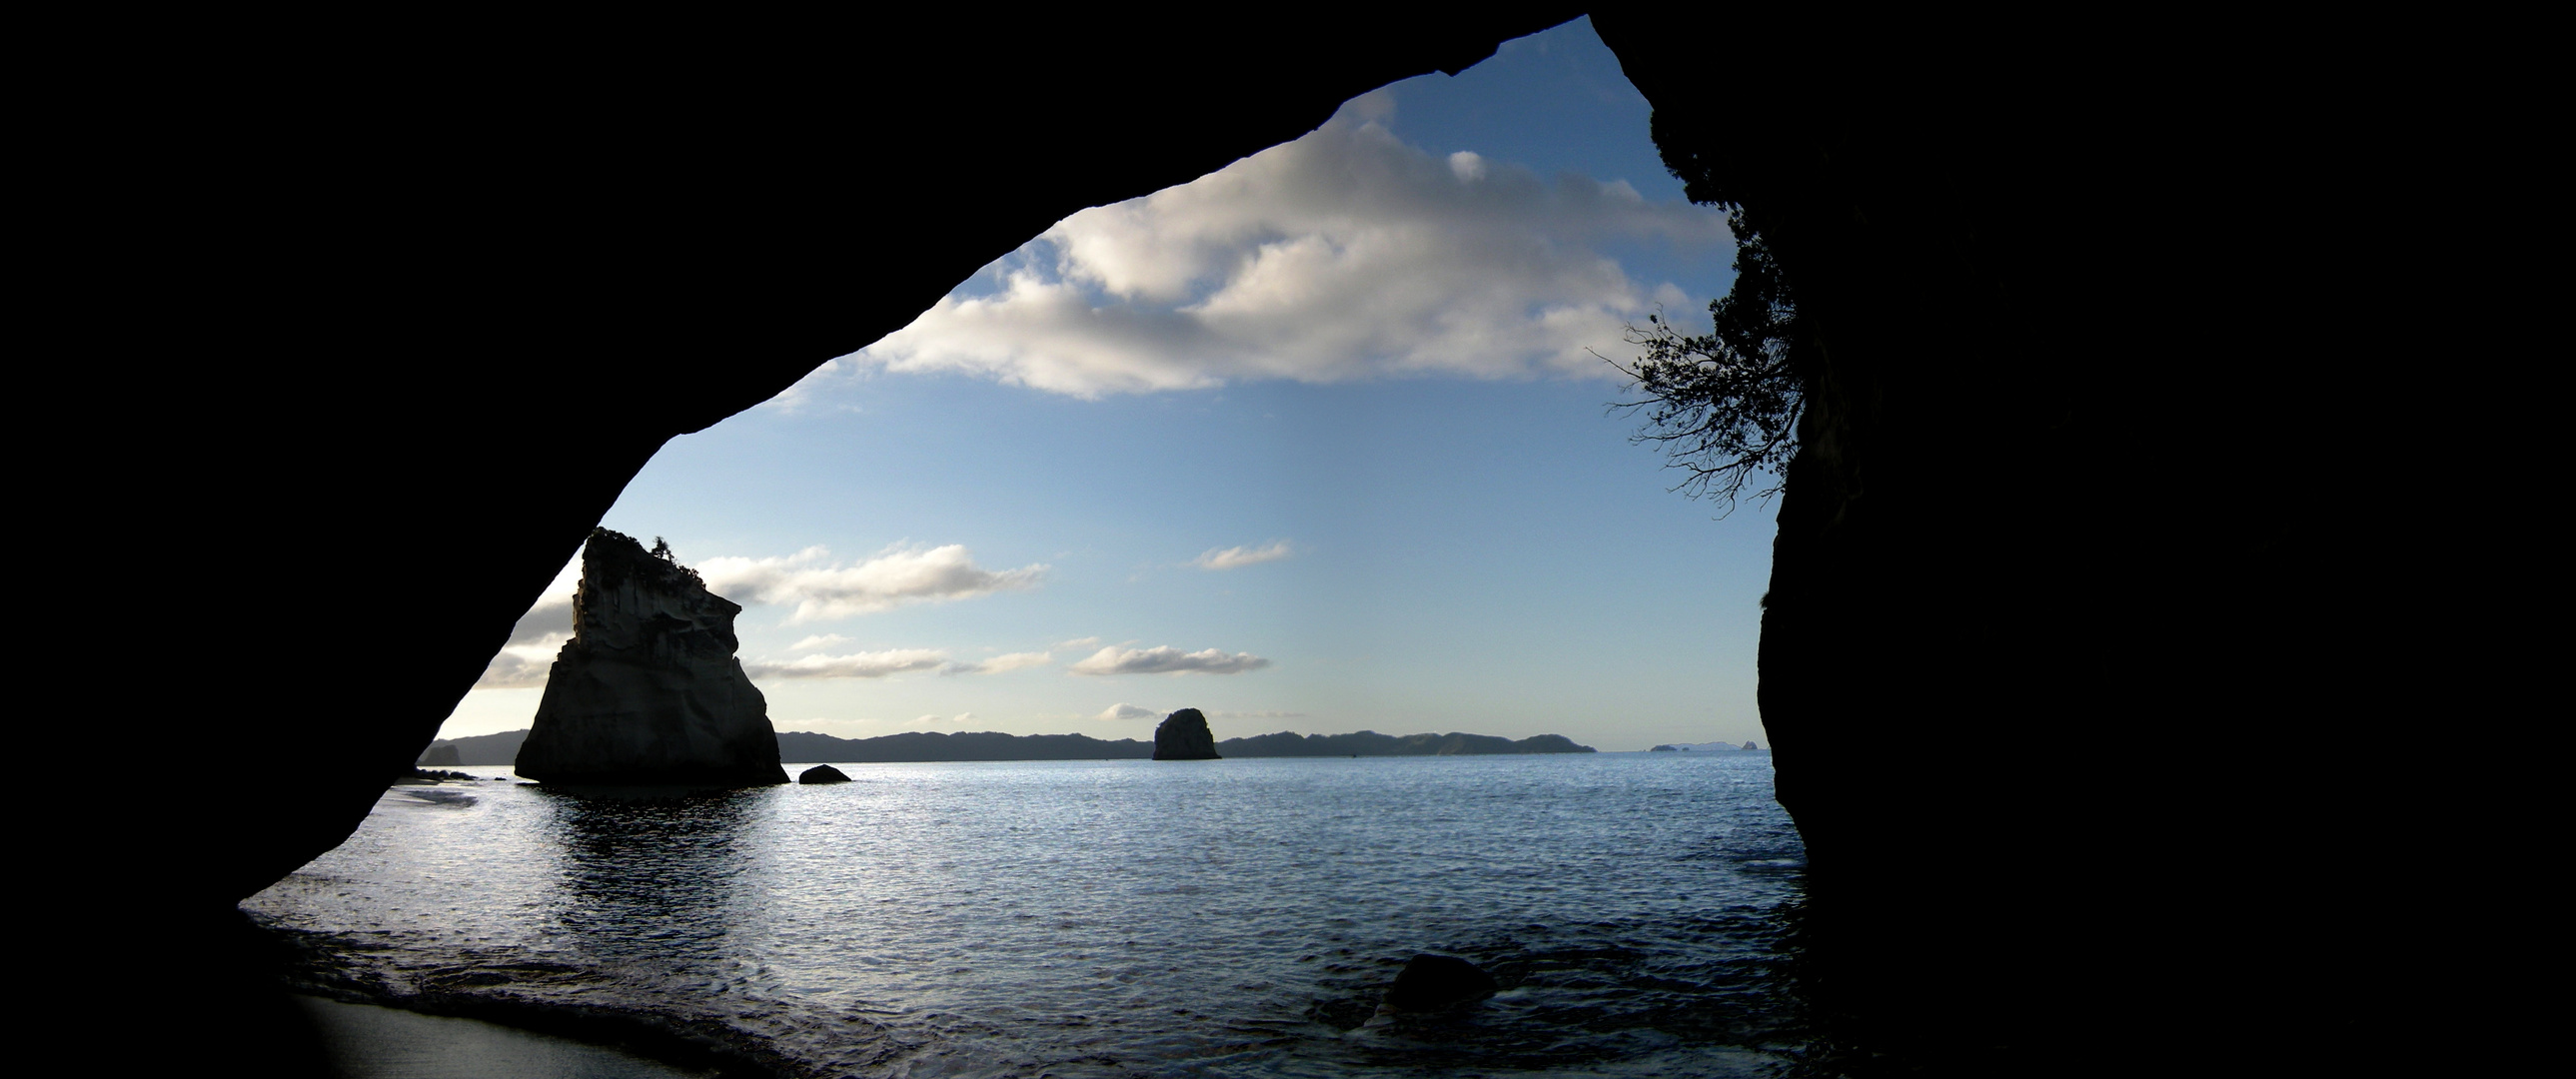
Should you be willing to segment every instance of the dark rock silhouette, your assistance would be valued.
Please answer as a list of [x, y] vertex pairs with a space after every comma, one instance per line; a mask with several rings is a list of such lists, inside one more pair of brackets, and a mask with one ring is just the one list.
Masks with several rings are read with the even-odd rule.
[[420, 769], [414, 768], [401, 775], [400, 780], [435, 783], [445, 781], [471, 781], [477, 778], [471, 774], [453, 771]]
[[547, 783], [598, 785], [760, 785], [786, 782], [764, 698], [734, 657], [738, 646], [732, 624], [741, 607], [708, 592], [696, 572], [648, 552], [631, 537], [597, 528], [584, 549], [582, 579], [573, 610], [575, 631], [554, 662], [535, 721], [514, 762], [519, 776]]
[[851, 782], [850, 777], [830, 765], [820, 765], [806, 770], [798, 776], [797, 782], [801, 784], [827, 784]]
[[1667, 744], [1659, 744], [1651, 748], [1650, 752], [1678, 752], [1677, 747]]
[[1157, 726], [1152, 760], [1208, 760], [1221, 759], [1204, 715], [1196, 708], [1184, 708], [1169, 715]]
[[[1855, 28], [1760, 10], [1615, 8], [1593, 21], [1654, 108], [1654, 139], [1693, 199], [1736, 205], [1776, 257], [1806, 336], [1800, 451], [1786, 470], [1759, 647], [1759, 702], [1778, 787], [1809, 851], [1810, 955], [1833, 1008], [1872, 1046], [1925, 1058], [1927, 1071], [1987, 1074], [2055, 1070], [2047, 1061], [2097, 1045], [2159, 1043], [2155, 1030], [2196, 1009], [2278, 1046], [2376, 1043], [2363, 1030], [2419, 1025], [2406, 984], [2453, 984], [2354, 946], [2378, 925], [2422, 917], [2369, 883], [2385, 843], [2366, 747], [2426, 696], [2369, 672], [2392, 663], [2439, 671], [2434, 641], [2350, 585], [2382, 565], [2451, 566], [2357, 508], [2414, 482], [2331, 461], [2391, 441], [2371, 428], [2404, 409], [2347, 356], [2404, 354], [2370, 338], [2390, 322], [2341, 294], [2362, 287], [2333, 262], [2366, 260], [2334, 222], [2403, 188], [2370, 194], [2332, 179], [2374, 161], [2369, 118], [2397, 108], [2469, 116], [2416, 82], [2381, 89], [2358, 62], [2294, 59], [2280, 38], [2258, 29], [2233, 53], [2205, 26], [2180, 26], [2122, 52], [2043, 59], [1926, 26]], [[2193, 765], [2191, 798], [2174, 798], [2175, 773], [2131, 741], [2182, 714], [2227, 734], [2225, 758]], [[2292, 77], [2352, 94], [2283, 131], [2245, 112]], [[2157, 216], [2225, 247], [2119, 243], [2125, 207], [2154, 203]], [[2211, 77], [2183, 96], [2142, 95], [2140, 78], [2170, 55], [2199, 55]], [[1919, 749], [1926, 720], [1975, 729], [1977, 750], [1926, 768]], [[2190, 882], [2139, 870], [2181, 860], [2233, 885], [2225, 904], [2195, 899]], [[1695, 64], [1722, 40], [1764, 42], [1731, 63], [1721, 91]], [[2128, 375], [2183, 354], [2207, 373], [2147, 388]], [[2229, 976], [2205, 981], [2169, 961], [2180, 954], [2226, 956]], [[1966, 836], [2009, 864], [1956, 857]], [[2193, 297], [2178, 308], [2144, 298], [2178, 286]], [[1904, 34], [1945, 37], [1939, 62]], [[2244, 469], [2250, 482], [2178, 480]], [[2323, 1056], [2280, 1071], [2341, 1071]]]
[[1403, 966], [1383, 998], [1384, 1010], [1397, 1013], [1426, 1013], [1450, 1010], [1480, 1001], [1499, 991], [1499, 985], [1493, 977], [1472, 963], [1456, 957], [1426, 953], [1416, 955]]

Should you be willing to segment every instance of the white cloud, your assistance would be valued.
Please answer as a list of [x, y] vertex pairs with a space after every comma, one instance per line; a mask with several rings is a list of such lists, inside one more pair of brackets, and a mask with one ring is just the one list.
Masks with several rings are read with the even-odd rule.
[[808, 635], [789, 646], [791, 651], [800, 651], [848, 643], [852, 639], [836, 634]]
[[1215, 648], [1189, 654], [1166, 645], [1149, 649], [1103, 648], [1091, 656], [1068, 667], [1072, 673], [1091, 675], [1185, 673], [1236, 674], [1270, 666], [1270, 660], [1245, 653], [1227, 654]]
[[1550, 183], [1529, 170], [1464, 152], [1440, 158], [1398, 141], [1374, 119], [1365, 98], [1305, 138], [1261, 152], [1204, 178], [1126, 202], [1079, 211], [994, 267], [989, 291], [951, 294], [904, 328], [819, 370], [782, 399], [793, 402], [833, 380], [875, 371], [965, 373], [1079, 397], [1211, 387], [1246, 378], [1320, 382], [1435, 373], [1502, 379], [1552, 374], [1611, 379], [1616, 373], [1586, 348], [1621, 342], [1625, 326], [1661, 304], [1687, 310], [1693, 303], [1675, 285], [1641, 283], [1599, 250], [1609, 242], [1639, 242], [1720, 255], [1732, 242], [1717, 211], [1680, 202], [1648, 203], [1623, 181], [1605, 183], [1569, 175]]
[[1089, 636], [1060, 642], [1052, 647], [1059, 649], [1068, 649], [1088, 647], [1100, 644], [1102, 639], [1097, 636]]
[[952, 662], [940, 669], [943, 675], [976, 674], [993, 674], [1049, 664], [1053, 660], [1050, 652], [1025, 652], [1003, 654], [978, 662]]
[[1101, 720], [1125, 720], [1158, 717], [1161, 713], [1153, 710], [1121, 702], [1111, 706], [1093, 718]]
[[947, 601], [1034, 587], [1047, 569], [1042, 563], [998, 572], [975, 565], [970, 551], [961, 544], [932, 547], [896, 545], [863, 562], [847, 566], [830, 560], [830, 550], [818, 544], [790, 556], [765, 558], [720, 557], [706, 560], [698, 566], [710, 590], [745, 603], [794, 604], [789, 623], [834, 619], [885, 610], [910, 603]]
[[1245, 546], [1209, 550], [1196, 558], [1191, 564], [1207, 570], [1224, 570], [1287, 558], [1296, 552], [1286, 540], [1276, 540], [1266, 546], [1256, 548]]
[[503, 649], [495, 655], [473, 689], [512, 689], [541, 687], [546, 683], [553, 659], [573, 632], [573, 600], [579, 586], [581, 567], [578, 555], [560, 569], [528, 611], [517, 621]]
[[939, 667], [947, 659], [944, 652], [926, 649], [896, 649], [843, 655], [809, 655], [789, 661], [757, 661], [744, 664], [746, 672], [754, 677], [787, 678], [874, 678]]
[[494, 657], [472, 689], [512, 689], [541, 687], [546, 684], [554, 658], [571, 635], [566, 631], [547, 634], [526, 643], [517, 643], [517, 636]]

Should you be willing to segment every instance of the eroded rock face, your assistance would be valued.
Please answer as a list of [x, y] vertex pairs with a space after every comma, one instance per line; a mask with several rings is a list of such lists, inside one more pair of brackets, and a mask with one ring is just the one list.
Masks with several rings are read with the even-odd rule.
[[696, 572], [644, 550], [632, 537], [596, 528], [585, 547], [582, 582], [575, 604], [575, 633], [554, 662], [534, 724], [515, 761], [520, 776], [548, 783], [619, 785], [761, 785], [787, 782], [763, 695], [751, 683], [735, 656], [738, 643], [732, 625], [741, 607], [707, 591]]
[[1216, 750], [1212, 733], [1203, 714], [1196, 708], [1185, 708], [1170, 714], [1156, 729], [1153, 760], [1208, 760], [1221, 759]]

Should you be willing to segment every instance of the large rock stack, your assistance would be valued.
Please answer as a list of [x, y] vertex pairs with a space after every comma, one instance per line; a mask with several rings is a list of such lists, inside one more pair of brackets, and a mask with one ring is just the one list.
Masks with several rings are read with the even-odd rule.
[[1157, 726], [1153, 760], [1210, 760], [1221, 759], [1215, 748], [1215, 740], [1203, 714], [1196, 708], [1184, 708], [1169, 715]]
[[582, 580], [575, 604], [575, 632], [552, 666], [540, 707], [514, 765], [521, 776], [549, 783], [597, 785], [761, 785], [787, 782], [764, 698], [734, 657], [738, 644], [732, 624], [741, 607], [707, 591], [698, 573], [665, 556], [648, 552], [632, 538], [603, 528], [594, 531], [585, 548]]

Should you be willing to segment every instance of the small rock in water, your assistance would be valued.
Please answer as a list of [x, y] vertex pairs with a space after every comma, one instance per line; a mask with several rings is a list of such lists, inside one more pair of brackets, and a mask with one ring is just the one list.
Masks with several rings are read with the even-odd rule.
[[1493, 977], [1466, 960], [1442, 955], [1418, 954], [1405, 964], [1383, 998], [1383, 1012], [1416, 1013], [1443, 1011], [1480, 1001], [1495, 994], [1500, 987]]
[[850, 777], [830, 765], [821, 765], [804, 771], [798, 778], [799, 784], [822, 784], [851, 782]]

